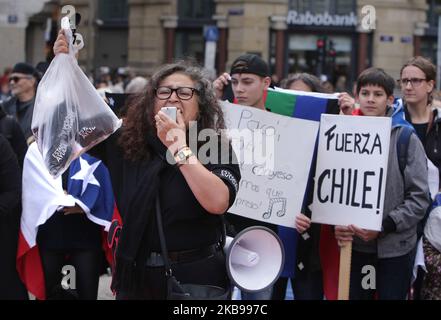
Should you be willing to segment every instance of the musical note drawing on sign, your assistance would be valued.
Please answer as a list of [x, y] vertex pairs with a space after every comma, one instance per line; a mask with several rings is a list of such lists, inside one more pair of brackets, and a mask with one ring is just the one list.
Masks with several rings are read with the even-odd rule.
[[[269, 219], [274, 211], [278, 217], [281, 217], [285, 215], [286, 207], [286, 202], [287, 202], [286, 198], [271, 198], [269, 204], [268, 211], [264, 213], [262, 217], [265, 219]], [[273, 206], [276, 205], [275, 207]]]

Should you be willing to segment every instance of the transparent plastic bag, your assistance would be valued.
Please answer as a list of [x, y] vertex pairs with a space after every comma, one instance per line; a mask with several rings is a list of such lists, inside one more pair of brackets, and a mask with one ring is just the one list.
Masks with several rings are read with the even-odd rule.
[[69, 20], [65, 21], [63, 17], [62, 26], [69, 44], [69, 54], [60, 53], [54, 58], [39, 85], [37, 91], [32, 122], [32, 131], [35, 137], [47, 168], [52, 176], [58, 177], [67, 169], [73, 160], [100, 142], [104, 140], [121, 126], [121, 122], [101, 97], [78, 65], [75, 55], [83, 46], [81, 34], [76, 34], [75, 44], [72, 43], [72, 32], [69, 26]]

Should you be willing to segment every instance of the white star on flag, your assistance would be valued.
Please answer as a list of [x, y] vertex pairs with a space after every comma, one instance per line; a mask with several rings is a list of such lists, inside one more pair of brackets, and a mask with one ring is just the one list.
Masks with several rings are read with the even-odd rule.
[[101, 161], [98, 161], [90, 165], [87, 161], [80, 157], [79, 160], [80, 160], [80, 164], [81, 170], [79, 170], [76, 174], [71, 177], [71, 179], [76, 180], [83, 180], [82, 188], [82, 192], [81, 195], [85, 192], [86, 189], [88, 184], [93, 184], [98, 186], [99, 187], [100, 185], [93, 174], [96, 169], [99, 165]]
[[110, 106], [114, 106], [115, 102], [115, 101], [112, 96], [109, 100], [109, 104]]

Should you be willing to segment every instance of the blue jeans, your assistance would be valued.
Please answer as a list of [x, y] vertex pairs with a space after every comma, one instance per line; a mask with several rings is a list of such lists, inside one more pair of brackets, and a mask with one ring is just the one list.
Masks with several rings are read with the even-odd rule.
[[253, 292], [249, 292], [241, 291], [241, 299], [244, 300], [271, 300], [272, 292], [273, 287], [271, 285], [270, 287], [261, 291]]
[[[416, 250], [416, 248], [402, 256], [391, 258], [378, 259], [376, 254], [363, 253], [352, 250], [351, 274], [350, 287], [350, 300], [371, 300], [375, 298], [375, 292], [379, 300], [405, 300], [409, 291]], [[375, 281], [374, 288], [370, 289], [364, 289], [361, 283], [371, 274], [365, 270], [365, 273], [362, 272], [363, 267], [369, 265], [375, 268]]]

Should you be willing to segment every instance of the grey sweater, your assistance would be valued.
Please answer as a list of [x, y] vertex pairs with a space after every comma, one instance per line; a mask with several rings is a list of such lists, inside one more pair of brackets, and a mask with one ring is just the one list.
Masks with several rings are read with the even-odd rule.
[[[412, 134], [409, 141], [406, 167], [402, 176], [399, 166], [397, 152], [397, 141], [402, 127], [397, 127], [392, 129], [391, 134], [384, 205], [383, 216], [383, 226], [384, 230], [375, 241], [365, 242], [355, 236], [352, 248], [356, 251], [373, 253], [377, 252], [378, 258], [387, 258], [398, 257], [407, 254], [415, 247], [417, 239], [417, 223], [422, 220], [431, 201], [429, 192], [428, 181], [427, 162], [424, 149], [416, 134]], [[390, 227], [391, 221], [394, 230], [390, 232]], [[392, 110], [389, 110], [388, 116], [391, 115]], [[386, 224], [390, 225], [386, 228]]]

